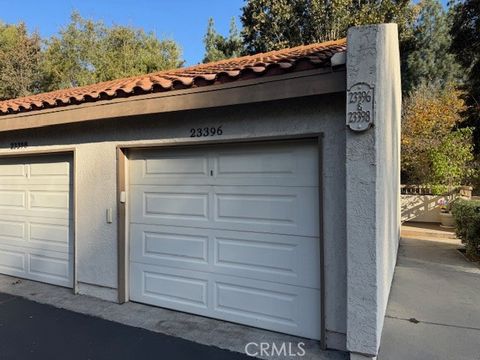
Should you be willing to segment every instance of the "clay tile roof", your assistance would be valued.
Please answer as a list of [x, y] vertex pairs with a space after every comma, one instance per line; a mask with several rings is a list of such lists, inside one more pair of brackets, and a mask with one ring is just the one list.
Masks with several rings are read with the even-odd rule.
[[79, 87], [59, 90], [47, 93], [43, 93], [15, 99], [0, 101], [0, 115], [10, 114], [84, 103], [149, 93], [160, 92], [217, 84], [291, 72], [330, 66], [330, 59], [336, 53], [346, 51], [346, 39], [320, 43], [263, 53], [215, 62], [120, 79]]

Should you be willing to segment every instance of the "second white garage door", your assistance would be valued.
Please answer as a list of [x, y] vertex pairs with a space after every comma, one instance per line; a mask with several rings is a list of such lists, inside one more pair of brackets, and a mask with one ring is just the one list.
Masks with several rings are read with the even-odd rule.
[[315, 339], [320, 339], [320, 294], [318, 178], [318, 148], [314, 142], [285, 142], [158, 150], [138, 150], [130, 154], [130, 299], [145, 303]]

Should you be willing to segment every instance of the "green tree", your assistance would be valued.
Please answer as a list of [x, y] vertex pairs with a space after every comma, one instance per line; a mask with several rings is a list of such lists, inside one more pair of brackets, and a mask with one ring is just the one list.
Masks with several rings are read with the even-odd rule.
[[452, 50], [456, 55], [457, 59], [464, 67], [466, 74], [466, 78], [464, 90], [466, 94], [465, 99], [468, 110], [464, 113], [465, 125], [475, 127], [474, 136], [477, 155], [480, 154], [480, 1], [476, 0], [466, 0], [453, 6], [453, 23], [451, 33], [453, 38], [452, 45]]
[[339, 39], [346, 36], [347, 30], [350, 26], [388, 22], [395, 22], [399, 24], [401, 42], [411, 37], [411, 25], [415, 16], [415, 9], [408, 0], [248, 0], [242, 10], [241, 20], [243, 25], [242, 33], [246, 47], [246, 53], [252, 53], [263, 52], [310, 43]]
[[44, 60], [42, 64], [42, 69], [44, 73], [44, 90], [53, 90], [90, 84], [95, 82], [95, 68], [94, 66], [96, 47], [102, 37], [105, 36], [106, 29], [102, 23], [84, 19], [77, 12], [73, 12], [69, 24], [59, 32], [59, 36], [53, 36], [46, 41], [46, 47]]
[[60, 31], [59, 36], [54, 36], [47, 41], [43, 65], [43, 86], [46, 91], [61, 88], [79, 86], [125, 77], [173, 68], [181, 66], [180, 49], [172, 40], [160, 40], [152, 33], [146, 33], [142, 30], [130, 27], [115, 25], [109, 28], [102, 22], [82, 18], [78, 13], [74, 12], [68, 25]]
[[429, 159], [431, 163], [431, 168], [430, 181], [432, 184], [443, 185], [450, 189], [455, 186], [464, 184], [476, 175], [474, 170], [471, 165], [474, 159], [473, 153], [472, 136], [472, 128], [460, 128], [447, 134], [441, 139], [440, 146], [429, 149]]
[[179, 67], [184, 63], [180, 59], [180, 50], [177, 44], [171, 40], [166, 40], [160, 41], [151, 33], [146, 33], [142, 30], [132, 28], [123, 26], [114, 26], [106, 31], [105, 37], [101, 39], [98, 50], [99, 50], [95, 55], [96, 76], [98, 81], [104, 81], [117, 78], [149, 73], [157, 71]]
[[41, 43], [38, 33], [28, 34], [25, 24], [21, 23], [17, 25], [0, 24], [0, 99], [6, 99], [25, 96], [38, 91], [40, 77]]
[[205, 52], [203, 61], [204, 63], [221, 60], [234, 57], [238, 57], [242, 54], [243, 48], [242, 38], [241, 37], [236, 24], [235, 18], [233, 17], [230, 23], [229, 35], [225, 37], [216, 32], [213, 18], [210, 18], [208, 23], [207, 30], [204, 38]]
[[443, 87], [454, 82], [458, 82], [461, 77], [460, 72], [460, 66], [456, 61], [454, 54], [450, 52], [452, 41], [450, 30], [451, 25], [447, 13], [438, 0], [422, 0], [419, 4], [419, 13], [413, 27], [413, 37], [411, 43], [411, 47], [407, 57], [407, 63], [406, 72], [404, 75], [404, 89], [407, 93], [422, 83], [427, 84], [435, 84]]

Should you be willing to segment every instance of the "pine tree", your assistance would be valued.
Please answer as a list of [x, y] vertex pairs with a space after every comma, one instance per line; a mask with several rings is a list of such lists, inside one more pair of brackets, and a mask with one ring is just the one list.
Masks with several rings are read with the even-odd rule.
[[452, 40], [450, 33], [450, 29], [451, 25], [446, 12], [438, 0], [422, 0], [419, 4], [419, 14], [413, 28], [412, 46], [407, 58], [407, 67], [404, 76], [404, 91], [408, 92], [422, 84], [428, 84], [443, 87], [451, 83], [458, 83], [461, 77], [460, 72], [460, 66], [456, 61], [455, 57], [450, 51]]
[[220, 60], [225, 58], [225, 55], [218, 48], [218, 43], [224, 39], [216, 32], [213, 18], [209, 18], [206, 35], [204, 36], [205, 52], [203, 62], [206, 63]]
[[240, 56], [243, 50], [243, 45], [241, 37], [236, 24], [235, 18], [232, 18], [230, 24], [229, 34], [226, 38], [216, 32], [213, 18], [210, 18], [208, 23], [207, 30], [204, 38], [205, 52], [203, 62], [206, 63]]
[[466, 75], [466, 79], [464, 89], [466, 93], [466, 98], [467, 110], [464, 115], [466, 125], [475, 127], [474, 135], [476, 151], [480, 157], [480, 0], [466, 0], [456, 5], [452, 8], [453, 16], [453, 25], [451, 31], [453, 37], [452, 50], [456, 55], [457, 59], [464, 67]]

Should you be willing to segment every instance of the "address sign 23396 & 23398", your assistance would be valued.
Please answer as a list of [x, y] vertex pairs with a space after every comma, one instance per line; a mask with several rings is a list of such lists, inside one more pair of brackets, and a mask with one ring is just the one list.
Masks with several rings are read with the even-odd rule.
[[356, 83], [347, 90], [347, 125], [354, 131], [365, 131], [373, 124], [374, 98], [374, 88], [366, 83]]

